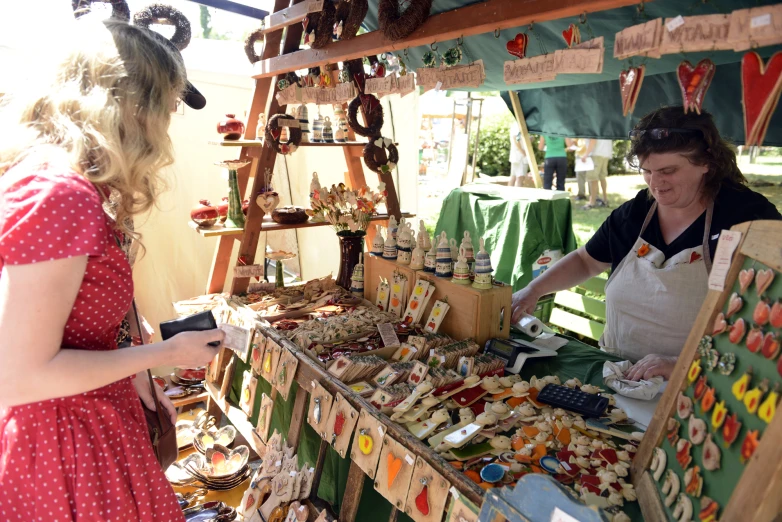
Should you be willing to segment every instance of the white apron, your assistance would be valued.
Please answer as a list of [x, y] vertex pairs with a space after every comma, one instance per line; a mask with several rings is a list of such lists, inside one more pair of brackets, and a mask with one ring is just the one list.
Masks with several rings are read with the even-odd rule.
[[680, 354], [708, 291], [708, 274], [711, 268], [711, 262], [708, 242], [713, 210], [713, 201], [707, 208], [702, 245], [695, 248], [687, 249], [666, 260], [662, 252], [641, 238], [657, 208], [655, 201], [644, 221], [641, 231], [632, 249], [616, 268], [606, 283], [606, 327], [600, 341], [602, 349], [634, 362], [649, 354], [676, 356]]

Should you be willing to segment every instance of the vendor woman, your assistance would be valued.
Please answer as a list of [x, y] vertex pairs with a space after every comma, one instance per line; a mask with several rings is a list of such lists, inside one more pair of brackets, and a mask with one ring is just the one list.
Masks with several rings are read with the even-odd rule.
[[513, 296], [513, 318], [515, 323], [525, 313], [532, 313], [540, 296], [570, 288], [610, 268], [611, 274], [606, 285], [606, 327], [600, 342], [601, 348], [635, 363], [626, 376], [630, 381], [659, 376], [669, 378], [708, 291], [708, 277], [720, 232], [745, 221], [782, 218], [778, 210], [763, 196], [747, 188], [747, 182], [738, 167], [734, 150], [721, 138], [710, 113], [685, 114], [681, 106], [660, 108], [642, 118], [631, 133], [630, 161], [641, 170], [647, 187], [612, 213], [586, 245], [569, 254]]

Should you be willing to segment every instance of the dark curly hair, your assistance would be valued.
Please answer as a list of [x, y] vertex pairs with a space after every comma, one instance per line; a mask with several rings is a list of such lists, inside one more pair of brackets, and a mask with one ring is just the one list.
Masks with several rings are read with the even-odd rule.
[[692, 165], [708, 166], [708, 171], [704, 177], [703, 193], [707, 197], [713, 199], [723, 184], [738, 186], [746, 185], [747, 181], [737, 166], [736, 154], [731, 145], [721, 137], [711, 115], [707, 112], [685, 114], [683, 106], [668, 106], [656, 110], [644, 116], [634, 127], [635, 131], [659, 128], [668, 128], [691, 129], [699, 131], [695, 133], [673, 133], [665, 139], [654, 139], [645, 135], [632, 140], [627, 159], [632, 167], [639, 168], [641, 162], [651, 154], [678, 152], [686, 157]]

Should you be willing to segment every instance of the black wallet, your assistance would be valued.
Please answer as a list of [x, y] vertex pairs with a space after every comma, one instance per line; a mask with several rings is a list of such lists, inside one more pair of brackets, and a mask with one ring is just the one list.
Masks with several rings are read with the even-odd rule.
[[[217, 324], [211, 310], [197, 313], [193, 315], [160, 323], [160, 333], [163, 340], [166, 340], [182, 332], [193, 331], [201, 331], [215, 329], [217, 328]], [[220, 343], [216, 341], [208, 344], [211, 346], [218, 346]]]

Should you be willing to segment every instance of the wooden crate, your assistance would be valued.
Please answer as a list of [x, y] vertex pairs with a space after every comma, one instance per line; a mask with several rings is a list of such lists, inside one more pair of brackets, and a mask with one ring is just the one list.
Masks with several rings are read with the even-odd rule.
[[388, 279], [390, 283], [393, 279], [394, 272], [397, 271], [408, 277], [407, 295], [408, 299], [411, 294], [416, 281], [416, 275], [417, 271], [410, 269], [409, 266], [400, 265], [393, 261], [386, 260], [379, 256], [376, 256], [366, 253], [364, 259], [364, 297], [373, 304], [375, 303], [377, 294], [377, 287], [379, 283], [379, 276]]
[[439, 331], [458, 340], [472, 338], [482, 346], [490, 338], [508, 338], [510, 332], [512, 287], [507, 285], [498, 286], [485, 290], [476, 289], [471, 286], [452, 283], [450, 279], [442, 278], [420, 271], [418, 271], [416, 282], [421, 279], [434, 284], [435, 291], [422, 316], [421, 322], [426, 321], [435, 302], [447, 298], [450, 309], [444, 319]]

